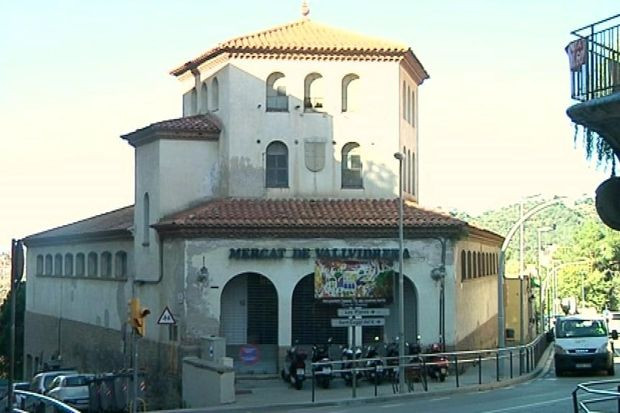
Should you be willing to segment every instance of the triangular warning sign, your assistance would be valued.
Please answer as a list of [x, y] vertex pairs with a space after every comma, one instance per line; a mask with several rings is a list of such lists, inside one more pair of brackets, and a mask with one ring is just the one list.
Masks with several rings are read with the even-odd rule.
[[176, 322], [171, 312], [167, 306], [166, 306], [159, 318], [157, 322], [159, 324], [164, 324], [171, 325], [176, 324]]

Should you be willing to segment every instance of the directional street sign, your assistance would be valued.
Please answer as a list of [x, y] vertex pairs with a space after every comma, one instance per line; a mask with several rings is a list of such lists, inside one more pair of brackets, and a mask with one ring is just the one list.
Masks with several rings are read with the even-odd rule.
[[339, 327], [362, 326], [381, 326], [385, 325], [385, 318], [354, 318], [350, 319], [344, 318], [332, 318], [331, 321], [331, 327]]
[[172, 325], [176, 324], [176, 322], [171, 312], [167, 306], [166, 306], [159, 318], [157, 322], [157, 324], [164, 325]]
[[341, 308], [337, 310], [338, 317], [359, 316], [378, 316], [382, 317], [389, 316], [390, 312], [389, 308]]

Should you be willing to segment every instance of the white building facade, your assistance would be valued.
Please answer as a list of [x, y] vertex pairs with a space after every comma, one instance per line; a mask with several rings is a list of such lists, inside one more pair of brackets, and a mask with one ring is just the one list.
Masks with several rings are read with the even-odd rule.
[[[127, 302], [134, 295], [150, 310], [141, 359], [160, 393], [169, 396], [157, 403], [162, 406], [176, 406], [181, 357], [197, 353], [201, 336], [223, 336], [237, 372], [277, 374], [286, 349], [295, 341], [307, 346], [334, 338], [334, 343], [366, 342], [376, 335], [389, 342], [398, 335], [397, 322], [398, 212], [399, 181], [406, 199], [404, 219], [405, 340], [421, 335], [423, 343], [442, 342], [449, 348], [477, 348], [497, 345], [497, 259], [502, 237], [459, 220], [418, 206], [418, 88], [429, 75], [408, 46], [342, 31], [305, 19], [225, 42], [171, 72], [180, 80], [183, 96], [183, 118], [162, 121], [122, 136], [135, 150], [135, 205], [27, 237], [26, 374], [31, 374], [51, 357], [85, 370], [105, 371], [129, 366]], [[340, 296], [327, 296], [335, 287], [326, 283], [340, 283], [344, 272], [359, 284], [351, 288], [359, 305], [390, 309], [384, 325], [351, 329], [331, 326], [339, 308], [353, 304]], [[158, 317], [166, 308], [174, 315], [175, 325], [158, 325]], [[367, 286], [381, 278], [382, 291], [371, 297]], [[403, 154], [402, 164], [393, 157], [396, 151]]]

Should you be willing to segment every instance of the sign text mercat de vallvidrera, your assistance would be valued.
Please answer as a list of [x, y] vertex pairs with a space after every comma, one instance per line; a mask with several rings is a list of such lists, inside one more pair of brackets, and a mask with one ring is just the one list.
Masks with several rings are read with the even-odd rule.
[[[399, 248], [297, 248], [229, 248], [229, 259], [239, 259], [243, 260], [250, 259], [282, 259], [286, 258], [299, 259], [308, 259], [312, 258], [329, 259], [376, 259], [399, 260]], [[403, 259], [410, 259], [410, 254], [407, 248], [403, 248]]]

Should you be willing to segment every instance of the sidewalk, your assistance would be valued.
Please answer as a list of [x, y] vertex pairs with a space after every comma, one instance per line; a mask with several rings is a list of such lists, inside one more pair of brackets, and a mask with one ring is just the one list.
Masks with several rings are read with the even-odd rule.
[[487, 360], [480, 363], [459, 363], [458, 387], [454, 367], [444, 382], [428, 379], [428, 391], [424, 390], [423, 383], [414, 381], [412, 390], [400, 395], [391, 383], [385, 382], [376, 387], [376, 397], [374, 384], [362, 379], [356, 388], [354, 397], [352, 387], [346, 385], [340, 377], [336, 377], [332, 380], [328, 389], [315, 387], [314, 402], [312, 400], [312, 380], [308, 376], [302, 390], [297, 390], [279, 378], [271, 377], [260, 378], [247, 376], [238, 377], [236, 381], [236, 400], [233, 404], [190, 410], [203, 412], [224, 411], [231, 413], [237, 411], [247, 411], [248, 409], [269, 411], [276, 408], [283, 410], [296, 408], [357, 403], [366, 403], [400, 397], [425, 397], [453, 393], [457, 391], [475, 391], [506, 386], [531, 379], [548, 367], [553, 346], [549, 346], [543, 355], [537, 367], [529, 373], [525, 373], [525, 366], [523, 375], [519, 376], [519, 358], [514, 356], [512, 366], [514, 377], [510, 378], [510, 361], [505, 359], [504, 373], [497, 381], [497, 368], [495, 359]]

